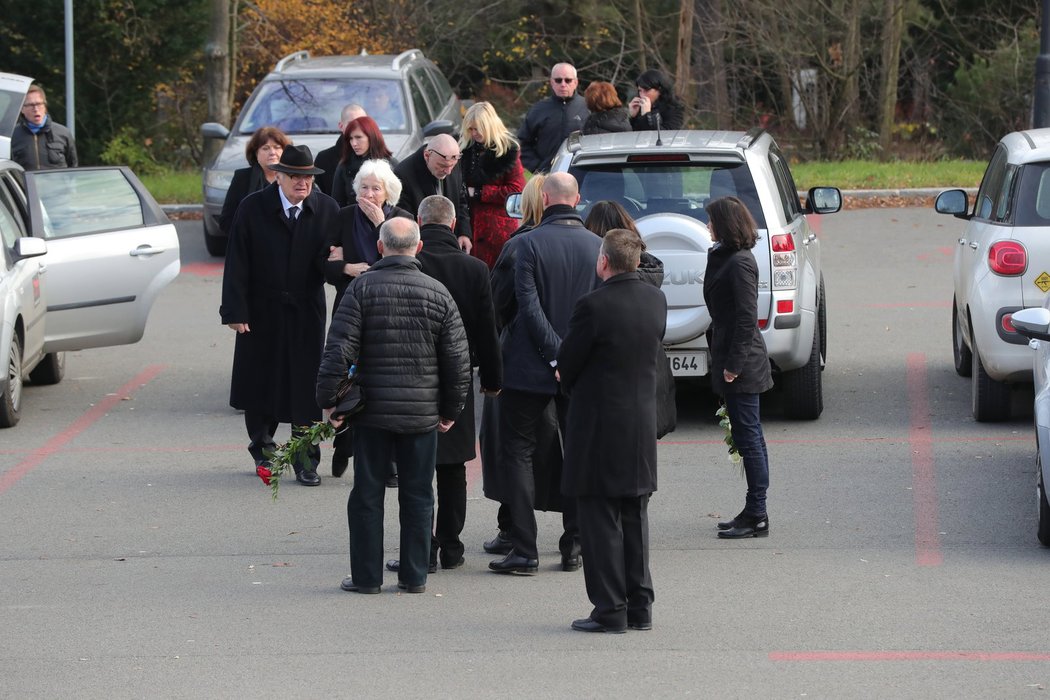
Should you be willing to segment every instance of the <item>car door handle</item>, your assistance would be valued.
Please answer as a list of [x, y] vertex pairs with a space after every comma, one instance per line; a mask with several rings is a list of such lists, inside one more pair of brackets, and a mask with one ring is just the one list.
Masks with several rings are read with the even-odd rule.
[[817, 238], [816, 234], [811, 232], [806, 238], [805, 242], [808, 243], [813, 241]]
[[958, 242], [961, 245], [965, 245], [967, 244], [967, 240], [964, 238], [960, 238], [959, 237]]
[[129, 255], [134, 256], [150, 256], [162, 253], [167, 250], [163, 248], [156, 248], [147, 244], [138, 247], [130, 251]]
[[976, 250], [978, 249], [979, 245], [977, 242], [971, 242], [970, 245], [971, 249]]

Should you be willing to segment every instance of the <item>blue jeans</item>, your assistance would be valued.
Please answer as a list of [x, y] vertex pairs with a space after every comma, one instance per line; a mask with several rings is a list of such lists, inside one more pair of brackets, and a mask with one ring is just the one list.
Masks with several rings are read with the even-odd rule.
[[747, 485], [747, 493], [744, 511], [747, 515], [758, 516], [766, 516], [766, 494], [769, 483], [768, 455], [760, 420], [760, 394], [738, 394], [726, 393], [724, 398], [731, 425], [731, 430], [734, 442], [742, 458]]
[[381, 586], [383, 574], [383, 531], [385, 487], [392, 459], [397, 461], [399, 479], [400, 561], [399, 580], [412, 586], [425, 584], [430, 556], [434, 497], [433, 489], [437, 444], [437, 430], [416, 434], [401, 434], [369, 426], [355, 426], [353, 430], [354, 462], [354, 483], [348, 502], [351, 572], [354, 583], [366, 587]]

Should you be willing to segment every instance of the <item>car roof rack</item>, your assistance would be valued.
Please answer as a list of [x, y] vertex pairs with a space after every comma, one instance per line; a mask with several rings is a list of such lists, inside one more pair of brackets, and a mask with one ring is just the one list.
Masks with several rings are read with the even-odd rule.
[[405, 51], [398, 55], [392, 60], [391, 67], [394, 70], [398, 70], [401, 66], [402, 62], [424, 57], [420, 49], [414, 48]]
[[299, 61], [309, 59], [310, 55], [308, 50], [300, 50], [284, 57], [277, 62], [274, 68], [274, 72], [281, 72], [288, 64]]
[[758, 138], [766, 132], [766, 129], [759, 127], [751, 127], [738, 142], [736, 145], [739, 148], [747, 148], [753, 145]]

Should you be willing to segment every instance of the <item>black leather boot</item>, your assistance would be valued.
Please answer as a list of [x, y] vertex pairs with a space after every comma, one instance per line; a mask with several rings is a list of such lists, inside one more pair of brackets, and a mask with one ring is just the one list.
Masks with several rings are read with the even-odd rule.
[[[731, 521], [732, 527], [720, 530], [717, 534], [719, 538], [726, 539], [738, 539], [752, 537], [766, 537], [769, 533], [769, 521], [768, 516], [764, 514], [756, 517], [745, 513], [742, 513]], [[723, 523], [719, 523], [720, 528]]]

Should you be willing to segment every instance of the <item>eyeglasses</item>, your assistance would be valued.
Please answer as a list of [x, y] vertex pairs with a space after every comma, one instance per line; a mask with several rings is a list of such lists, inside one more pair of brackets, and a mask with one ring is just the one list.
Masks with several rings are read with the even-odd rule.
[[575, 82], [578, 79], [574, 78], [560, 77], [552, 77], [552, 81], [556, 83], [563, 84], [567, 84]]
[[24, 103], [22, 108], [27, 108], [34, 109], [40, 107], [46, 107], [46, 103], [42, 102], [35, 102], [33, 103]]
[[441, 153], [433, 149], [428, 149], [429, 152], [441, 157], [446, 162], [454, 163], [460, 160], [461, 156], [459, 153], [449, 156]]

